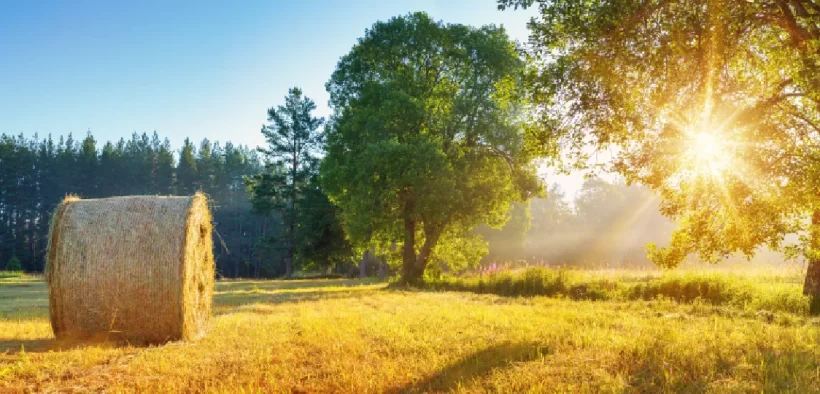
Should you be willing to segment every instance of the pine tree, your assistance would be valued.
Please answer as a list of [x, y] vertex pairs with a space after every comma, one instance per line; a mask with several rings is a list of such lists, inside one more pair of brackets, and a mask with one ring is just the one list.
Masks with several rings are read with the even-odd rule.
[[195, 157], [196, 153], [195, 148], [191, 142], [187, 137], [180, 152], [180, 157], [177, 169], [177, 176], [178, 194], [191, 194], [197, 190], [197, 179], [198, 179], [196, 158]]
[[287, 253], [285, 259], [285, 277], [292, 277], [296, 245], [296, 226], [297, 208], [296, 201], [302, 190], [316, 170], [317, 157], [322, 147], [322, 136], [319, 129], [325, 120], [313, 117], [312, 113], [316, 108], [315, 102], [304, 96], [299, 88], [291, 88], [285, 100], [285, 105], [268, 109], [268, 125], [262, 127], [262, 132], [268, 143], [268, 149], [258, 149], [268, 160], [265, 173], [250, 180], [253, 193], [253, 204], [257, 211], [268, 215], [279, 209], [285, 219]]
[[13, 255], [10, 260], [7, 264], [5, 268], [5, 270], [10, 271], [22, 271], [22, 267], [20, 261], [17, 257], [16, 255]]
[[84, 182], [80, 186], [82, 195], [88, 197], [100, 197], [98, 186], [99, 181], [98, 164], [98, 159], [96, 145], [96, 141], [89, 131], [86, 137], [82, 142], [78, 157], [78, 164], [79, 168], [78, 172], [81, 176], [80, 179]]

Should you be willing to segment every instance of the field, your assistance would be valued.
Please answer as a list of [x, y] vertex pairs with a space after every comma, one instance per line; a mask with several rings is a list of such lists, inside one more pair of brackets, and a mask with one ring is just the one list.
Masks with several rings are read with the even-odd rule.
[[[286, 392], [297, 393], [330, 392], [376, 393], [385, 392], [820, 392], [820, 320], [807, 315], [797, 279], [773, 275], [731, 276], [725, 273], [690, 277], [690, 282], [725, 279], [732, 289], [752, 289], [761, 294], [739, 304], [731, 298], [680, 298], [680, 303], [664, 291], [685, 291], [667, 285], [651, 297], [630, 296], [630, 288], [685, 279], [606, 273], [574, 273], [566, 290], [583, 283], [619, 282], [602, 301], [556, 293], [546, 296], [522, 297], [474, 293], [476, 280], [459, 283], [463, 291], [444, 291], [441, 283], [426, 291], [395, 289], [385, 284], [344, 280], [252, 281], [222, 281], [217, 284], [213, 327], [205, 339], [195, 343], [175, 343], [147, 348], [107, 343], [58, 342], [53, 339], [48, 319], [46, 286], [41, 279], [28, 277], [0, 279], [0, 392]], [[514, 283], [515, 277], [500, 282]]]

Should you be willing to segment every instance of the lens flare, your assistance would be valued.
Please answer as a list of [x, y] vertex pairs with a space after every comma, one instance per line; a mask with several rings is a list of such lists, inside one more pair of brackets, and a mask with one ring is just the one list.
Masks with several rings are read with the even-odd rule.
[[688, 167], [698, 176], [722, 177], [732, 169], [732, 148], [729, 143], [716, 132], [712, 130], [702, 129], [688, 133], [686, 141], [686, 153], [683, 159], [687, 162], [683, 164]]

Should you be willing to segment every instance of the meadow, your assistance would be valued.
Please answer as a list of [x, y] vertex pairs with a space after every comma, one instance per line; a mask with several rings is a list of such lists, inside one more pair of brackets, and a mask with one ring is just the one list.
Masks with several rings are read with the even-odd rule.
[[820, 318], [810, 316], [798, 277], [780, 274], [579, 272], [542, 269], [480, 277], [434, 281], [423, 291], [359, 280], [220, 281], [217, 285], [212, 326], [207, 336], [198, 342], [141, 347], [105, 342], [59, 342], [54, 339], [48, 322], [47, 288], [41, 278], [17, 277], [0, 278], [0, 392], [286, 392], [295, 393], [332, 392], [379, 393], [452, 392], [820, 392]]

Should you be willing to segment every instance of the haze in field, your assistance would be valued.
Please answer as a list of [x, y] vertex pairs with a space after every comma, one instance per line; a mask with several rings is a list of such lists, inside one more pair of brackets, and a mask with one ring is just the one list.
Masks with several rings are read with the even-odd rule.
[[[636, 185], [627, 186], [620, 180], [606, 180], [593, 178], [585, 181], [575, 195], [567, 195], [557, 183], [548, 190], [548, 197], [533, 199], [527, 204], [518, 206], [510, 213], [511, 219], [500, 232], [484, 227], [478, 229], [490, 242], [490, 252], [483, 260], [484, 265], [512, 260], [522, 260], [531, 264], [544, 262], [553, 266], [565, 265], [601, 268], [652, 268], [656, 266], [647, 258], [646, 244], [654, 243], [660, 246], [667, 246], [674, 230], [677, 226], [673, 220], [662, 215], [659, 211], [660, 198], [647, 188]], [[779, 266], [799, 270], [804, 263], [801, 259], [787, 259], [784, 254], [761, 247], [750, 259], [742, 254], [734, 254], [721, 261], [730, 265], [733, 270], [754, 269]], [[720, 265], [713, 267], [698, 260], [696, 256], [690, 256], [685, 265], [695, 267], [720, 269]], [[788, 236], [786, 241], [794, 242], [797, 236]], [[529, 218], [529, 228], [523, 229]]]

